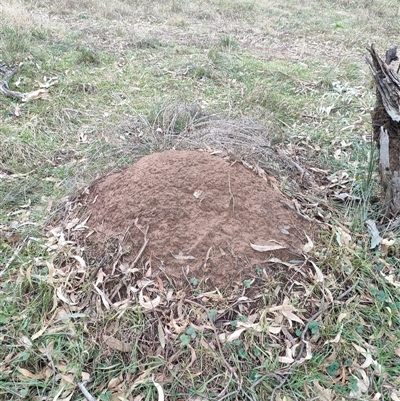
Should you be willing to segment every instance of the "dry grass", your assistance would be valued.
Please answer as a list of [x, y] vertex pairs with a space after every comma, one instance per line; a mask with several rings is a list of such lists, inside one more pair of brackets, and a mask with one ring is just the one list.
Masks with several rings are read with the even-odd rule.
[[[100, 400], [151, 400], [164, 394], [173, 400], [265, 400], [273, 395], [276, 400], [319, 399], [397, 399], [399, 395], [400, 297], [398, 290], [398, 232], [380, 229], [390, 245], [371, 250], [364, 224], [367, 218], [376, 219], [380, 212], [374, 162], [375, 156], [370, 150], [370, 111], [374, 101], [370, 74], [363, 60], [366, 46], [373, 41], [381, 52], [396, 43], [399, 7], [396, 1], [324, 1], [290, 2], [233, 0], [129, 2], [118, 0], [102, 4], [91, 0], [61, 2], [7, 0], [0, 5], [0, 52], [3, 63], [21, 65], [9, 88], [30, 92], [53, 78], [58, 82], [49, 89], [52, 98], [22, 104], [0, 96], [0, 357], [0, 399], [82, 400], [75, 384], [91, 376], [95, 380], [86, 387]], [[238, 286], [233, 293], [206, 293], [193, 283], [181, 290], [168, 283], [147, 283], [144, 270], [128, 272], [118, 262], [118, 247], [110, 246], [108, 264], [115, 268], [107, 278], [97, 274], [100, 261], [79, 243], [79, 236], [86, 233], [65, 199], [91, 181], [116, 168], [126, 167], [145, 154], [171, 148], [197, 148], [227, 153], [250, 164], [292, 199], [299, 211], [323, 222], [326, 227], [304, 266], [277, 264], [273, 277], [260, 270], [257, 277]]]

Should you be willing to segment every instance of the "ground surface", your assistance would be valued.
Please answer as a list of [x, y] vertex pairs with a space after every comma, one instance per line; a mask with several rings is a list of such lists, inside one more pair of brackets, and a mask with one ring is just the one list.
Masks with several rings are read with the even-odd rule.
[[[389, 46], [398, 45], [399, 4], [397, 0], [308, 0], [296, 3], [281, 0], [97, 1], [4, 0], [0, 5], [0, 63], [20, 66], [9, 82], [10, 90], [35, 93], [28, 103], [0, 95], [0, 399], [78, 401], [84, 397], [77, 383], [92, 378], [85, 386], [97, 401], [183, 400], [187, 401], [280, 400], [398, 400], [400, 396], [400, 252], [399, 229], [383, 219], [370, 113], [376, 101], [373, 80], [364, 58], [372, 41], [382, 57]], [[221, 184], [209, 187], [221, 191], [221, 198], [202, 198], [197, 186], [182, 194], [190, 205], [211, 207], [229, 213], [225, 222], [233, 223], [233, 205], [243, 228], [232, 225], [226, 234], [233, 245], [243, 235], [246, 241], [277, 240], [276, 235], [253, 235], [240, 203], [256, 195], [246, 187], [252, 179], [287, 203], [284, 216], [272, 215], [280, 222], [266, 227], [299, 226], [285, 218], [300, 214], [319, 223], [320, 235], [307, 239], [284, 227], [279, 241], [293, 237], [294, 248], [301, 247], [302, 258], [287, 259], [281, 254], [268, 255], [269, 262], [257, 263], [253, 271], [225, 288], [211, 288], [196, 275], [179, 285], [167, 275], [156, 274], [163, 258], [184, 265], [198, 259], [175, 259], [208, 253], [206, 238], [198, 245], [185, 238], [172, 249], [159, 242], [164, 257], [151, 257], [158, 222], [149, 218], [148, 244], [144, 234], [147, 224], [139, 215], [137, 224], [144, 232], [126, 248], [120, 238], [95, 241], [91, 224], [105, 219], [98, 210], [90, 222], [81, 195], [84, 188], [100, 189], [108, 174], [125, 169], [124, 175], [166, 151], [201, 150], [211, 161], [220, 163]], [[173, 219], [153, 197], [166, 224]], [[184, 185], [158, 191], [174, 196]], [[120, 202], [114, 206], [121, 218], [126, 211]], [[247, 174], [236, 187], [235, 174]], [[111, 232], [122, 233], [110, 219]], [[244, 205], [251, 211], [263, 204]], [[216, 256], [214, 247], [208, 259]]]
[[[272, 257], [279, 257], [285, 261], [302, 258], [302, 250], [307, 241], [306, 232], [312, 237], [311, 224], [288, 205], [288, 201], [264, 179], [237, 162], [210, 155], [206, 152], [186, 151], [168, 151], [145, 157], [126, 170], [109, 175], [93, 184], [84, 192], [90, 195], [80, 201], [87, 204], [86, 214], [90, 216], [87, 224], [90, 230], [96, 230], [90, 238], [95, 244], [118, 240], [125, 252], [124, 262], [133, 261], [146, 240], [148, 241], [143, 255], [149, 259], [154, 273], [162, 272], [181, 281], [185, 276], [207, 282], [211, 288], [221, 288], [255, 275], [256, 267], [264, 268]], [[261, 252], [252, 248], [251, 244], [267, 247]]]

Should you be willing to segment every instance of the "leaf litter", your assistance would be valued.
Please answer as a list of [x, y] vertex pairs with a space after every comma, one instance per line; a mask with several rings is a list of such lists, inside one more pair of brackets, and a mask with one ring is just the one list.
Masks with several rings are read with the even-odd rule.
[[[103, 358], [110, 357], [110, 351], [125, 354], [125, 359], [134, 351], [142, 361], [142, 371], [136, 374], [126, 373], [114, 378], [112, 382], [97, 385], [98, 392], [102, 388], [115, 394], [123, 394], [130, 400], [140, 396], [140, 386], [153, 384], [160, 400], [164, 399], [171, 379], [170, 370], [177, 372], [184, 371], [210, 382], [208, 389], [202, 394], [209, 397], [210, 391], [219, 392], [220, 398], [232, 391], [247, 393], [239, 384], [233, 373], [223, 381], [211, 379], [218, 371], [217, 365], [231, 366], [235, 357], [228, 345], [235, 347], [240, 343], [263, 344], [266, 340], [273, 351], [266, 351], [262, 359], [254, 362], [261, 367], [264, 357], [272, 363], [277, 359], [281, 364], [276, 373], [286, 366], [289, 371], [309, 360], [313, 354], [312, 340], [301, 339], [295, 334], [296, 330], [303, 330], [311, 315], [305, 311], [315, 309], [314, 300], [307, 301], [305, 296], [310, 285], [325, 285], [322, 273], [314, 263], [304, 261], [301, 273], [296, 271], [288, 278], [287, 269], [297, 265], [270, 258], [275, 267], [273, 278], [276, 288], [292, 288], [290, 299], [286, 291], [281, 290], [266, 303], [262, 296], [270, 286], [271, 274], [269, 270], [258, 278], [247, 288], [239, 283], [229, 292], [204, 288], [193, 289], [190, 285], [176, 287], [169, 278], [151, 278], [148, 261], [143, 255], [137, 263], [137, 268], [129, 269], [120, 256], [120, 252], [114, 248], [100, 269], [88, 262], [90, 257], [81, 242], [91, 229], [86, 226], [85, 217], [81, 222], [75, 217], [60, 222], [59, 226], [50, 228], [47, 249], [53, 260], [64, 260], [63, 264], [51, 265], [49, 282], [54, 286], [54, 292], [58, 299], [57, 311], [63, 311], [61, 315], [70, 317], [49, 320], [43, 330], [37, 333], [35, 339], [54, 330], [59, 331], [71, 326], [68, 322], [72, 319], [86, 319], [86, 327], [90, 321], [90, 342], [103, 343], [106, 347], [102, 348]], [[143, 327], [134, 329], [124, 317], [139, 309], [143, 315]], [[152, 355], [162, 357], [163, 363], [157, 367], [151, 367], [149, 359]], [[111, 313], [117, 315], [109, 325], [101, 322]], [[93, 291], [83, 291], [83, 284], [91, 282]], [[187, 342], [183, 343], [181, 337], [190, 333]], [[187, 386], [182, 382], [182, 391]], [[71, 208], [71, 216], [76, 215]], [[112, 270], [107, 270], [107, 266], [112, 266]]]
[[[213, 364], [230, 365], [236, 363], [229, 344], [263, 344], [266, 340], [274, 352], [268, 351], [262, 356], [271, 362], [278, 360], [281, 364], [274, 373], [279, 374], [282, 368], [288, 371], [310, 359], [318, 342], [314, 344], [312, 339], [299, 338], [296, 331], [305, 329], [313, 311], [320, 305], [320, 299], [309, 298], [311, 286], [319, 286], [323, 294], [329, 294], [329, 288], [322, 272], [310, 258], [303, 261], [300, 270], [298, 262], [269, 258], [269, 265], [274, 267], [274, 275], [265, 264], [262, 274], [247, 288], [238, 284], [228, 293], [218, 289], [200, 288], [194, 290], [191, 286], [175, 287], [167, 277], [152, 276], [150, 260], [140, 254], [133, 267], [121, 258], [122, 249], [110, 246], [108, 255], [102, 255], [100, 260], [83, 245], [82, 238], [92, 235], [87, 216], [76, 217], [76, 204], [70, 204], [71, 209], [66, 219], [57, 226], [49, 228], [47, 248], [53, 262], [49, 263], [47, 282], [54, 286], [55, 308], [54, 318], [50, 317], [43, 328], [30, 338], [24, 339], [27, 346], [45, 334], [73, 331], [72, 319], [85, 319], [90, 342], [106, 345], [101, 351], [104, 358], [108, 358], [115, 352], [128, 355], [134, 348], [142, 361], [141, 372], [123, 374], [123, 383], [118, 375], [113, 383], [122, 383], [127, 392], [127, 399], [140, 396], [141, 390], [136, 391], [141, 385], [154, 383], [159, 396], [169, 389], [171, 368], [177, 372], [186, 370], [193, 376], [200, 375], [204, 381], [211, 380], [210, 388], [222, 397], [232, 390], [241, 391], [238, 381], [229, 377], [224, 384], [210, 378], [219, 371], [213, 369]], [[144, 329], [134, 329], [124, 320], [128, 315], [141, 309]], [[190, 338], [188, 344], [183, 344], [179, 337], [191, 328], [196, 335]], [[369, 368], [373, 363], [367, 358], [355, 374], [358, 380], [363, 380], [360, 370]], [[270, 291], [270, 282], [274, 282], [275, 294], [266, 302], [261, 298], [266, 291]], [[154, 356], [163, 358], [163, 364], [156, 368], [151, 367], [150, 360]], [[111, 313], [116, 314], [113, 324], [104, 324], [104, 319]], [[185, 261], [191, 253], [170, 253]], [[109, 383], [97, 383], [97, 391], [107, 390]], [[75, 373], [56, 380], [76, 381]], [[66, 399], [71, 396], [61, 387], [58, 398], [62, 396]], [[115, 394], [123, 394], [117, 384], [110, 387]], [[326, 302], [336, 302], [332, 296], [324, 295]], [[255, 366], [263, 367], [262, 359], [256, 358]], [[216, 316], [210, 320], [210, 310], [216, 310]], [[82, 290], [86, 284], [91, 284], [89, 292]], [[104, 335], [98, 335], [100, 330], [104, 330]], [[182, 390], [188, 385], [182, 384]], [[312, 252], [312, 245], [307, 251]], [[290, 302], [288, 296], [290, 288]]]

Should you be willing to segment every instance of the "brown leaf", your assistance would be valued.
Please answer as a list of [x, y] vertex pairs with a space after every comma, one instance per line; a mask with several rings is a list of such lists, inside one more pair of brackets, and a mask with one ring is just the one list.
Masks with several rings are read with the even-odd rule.
[[105, 342], [110, 348], [123, 352], [130, 352], [132, 349], [132, 344], [124, 342], [121, 341], [113, 337], [107, 337], [105, 336], [103, 337]]
[[112, 378], [109, 382], [107, 388], [109, 390], [118, 390], [118, 387], [124, 380], [122, 375], [119, 376], [115, 378]]
[[45, 372], [43, 371], [38, 374], [35, 374], [26, 369], [17, 367], [17, 369], [23, 376], [31, 379], [35, 379], [40, 380], [45, 378]]
[[158, 334], [161, 347], [164, 349], [166, 344], [165, 339], [164, 331], [161, 322], [159, 322], [158, 325]]
[[65, 375], [60, 375], [60, 378], [64, 381], [70, 384], [75, 385], [75, 382], [73, 376]]

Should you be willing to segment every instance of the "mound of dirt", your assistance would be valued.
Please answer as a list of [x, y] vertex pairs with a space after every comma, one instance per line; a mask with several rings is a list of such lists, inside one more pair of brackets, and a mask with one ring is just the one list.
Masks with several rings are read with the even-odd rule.
[[[124, 251], [123, 261], [132, 262], [146, 243], [142, 256], [148, 260], [154, 274], [160, 272], [179, 281], [188, 278], [204, 279], [207, 285], [221, 287], [255, 274], [256, 267], [263, 267], [271, 257], [278, 257], [282, 260], [298, 259], [306, 240], [304, 233], [310, 234], [312, 228], [309, 222], [297, 214], [267, 181], [245, 167], [242, 163], [229, 161], [205, 152], [189, 151], [166, 151], [144, 157], [132, 166], [120, 172], [110, 174], [93, 183], [88, 189], [86, 203], [90, 218], [87, 224], [94, 232], [90, 240], [98, 245], [117, 240], [121, 244]], [[258, 250], [253, 249], [251, 244], [265, 247]]]

